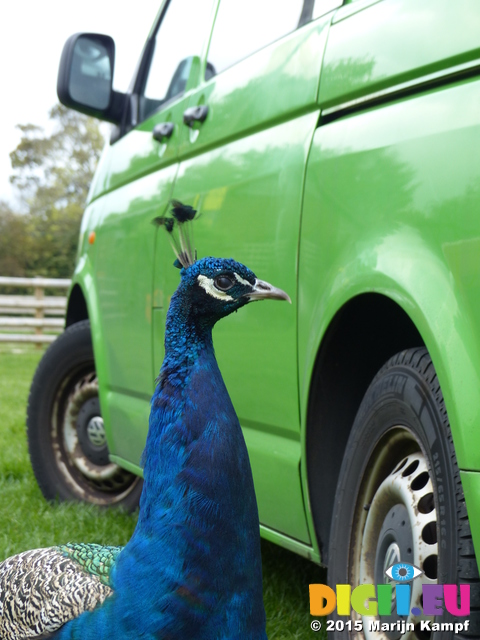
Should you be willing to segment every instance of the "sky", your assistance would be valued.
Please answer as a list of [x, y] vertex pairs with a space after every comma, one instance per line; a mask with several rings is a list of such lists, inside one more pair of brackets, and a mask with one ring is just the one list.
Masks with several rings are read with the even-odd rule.
[[0, 119], [0, 198], [14, 202], [15, 196], [9, 182], [11, 171], [9, 154], [17, 146], [21, 135], [15, 125], [30, 123], [48, 127], [48, 111], [57, 102], [56, 89], [56, 80], [59, 61], [64, 43], [71, 34], [82, 31], [108, 34], [114, 38], [116, 45], [116, 57], [114, 81], [115, 90], [126, 91], [145, 41], [159, 8], [161, 0], [137, 0], [133, 2], [120, 2], [112, 0], [83, 0], [79, 2], [64, 0], [21, 0], [17, 2], [3, 2], [0, 11], [0, 70], [1, 86]]

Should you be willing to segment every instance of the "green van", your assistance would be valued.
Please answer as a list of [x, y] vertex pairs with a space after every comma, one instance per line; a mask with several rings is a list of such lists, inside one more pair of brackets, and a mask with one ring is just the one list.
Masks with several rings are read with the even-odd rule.
[[[28, 433], [33, 467], [44, 496], [135, 508], [141, 489], [140, 461], [147, 430], [150, 398], [163, 357], [165, 314], [179, 276], [166, 235], [150, 222], [167, 211], [172, 197], [200, 210], [195, 240], [199, 256], [233, 257], [290, 294], [294, 305], [254, 305], [220, 323], [213, 336], [219, 364], [242, 425], [251, 458], [263, 537], [329, 567], [330, 584], [384, 583], [384, 569], [402, 560], [424, 572], [412, 588], [412, 605], [421, 607], [421, 583], [470, 583], [472, 608], [469, 634], [480, 635], [480, 585], [475, 558], [480, 552], [480, 10], [479, 0], [288, 0], [164, 0], [127, 93], [113, 91], [114, 42], [107, 35], [75, 34], [66, 43], [59, 70], [58, 95], [65, 105], [113, 123], [113, 130], [95, 175], [81, 227], [77, 264], [68, 301], [65, 331], [45, 354], [32, 383], [28, 414]], [[421, 615], [411, 613], [417, 638]]]

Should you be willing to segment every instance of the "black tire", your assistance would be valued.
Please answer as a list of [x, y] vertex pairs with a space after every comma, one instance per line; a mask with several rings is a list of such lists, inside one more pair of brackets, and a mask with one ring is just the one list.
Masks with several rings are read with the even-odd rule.
[[133, 510], [138, 506], [142, 485], [142, 479], [109, 461], [98, 397], [98, 388], [89, 321], [82, 321], [71, 326], [52, 343], [42, 358], [35, 373], [30, 390], [27, 412], [27, 432], [29, 452], [33, 470], [41, 491], [47, 500], [79, 500], [101, 506], [120, 505], [129, 510]]
[[[403, 351], [391, 358], [379, 372], [366, 392], [352, 428], [340, 473], [331, 528], [328, 561], [328, 580], [333, 589], [336, 584], [385, 583], [384, 570], [399, 560], [415, 565], [425, 573], [413, 581], [411, 607], [421, 608], [421, 584], [428, 581], [443, 584], [471, 583], [471, 601], [470, 628], [460, 636], [478, 637], [480, 633], [479, 614], [480, 598], [479, 577], [458, 466], [443, 398], [430, 356], [424, 348]], [[401, 639], [454, 638], [454, 631], [420, 631], [420, 616], [411, 615], [407, 621], [414, 623], [414, 631], [401, 636], [401, 633], [360, 632], [356, 637]], [[453, 618], [446, 611], [435, 622], [452, 622]], [[333, 638], [345, 638], [346, 631], [332, 633]], [[395, 611], [385, 622], [395, 622], [398, 618]], [[365, 617], [364, 629], [369, 627]]]

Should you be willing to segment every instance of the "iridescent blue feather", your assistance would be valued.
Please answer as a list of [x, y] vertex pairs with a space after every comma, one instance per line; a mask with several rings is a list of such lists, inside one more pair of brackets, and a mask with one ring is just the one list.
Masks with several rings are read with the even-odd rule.
[[239, 422], [225, 386], [215, 358], [211, 334], [213, 318], [195, 315], [190, 294], [199, 273], [213, 273], [226, 266], [255, 282], [254, 274], [236, 262], [205, 259], [182, 271], [182, 281], [172, 300], [168, 314], [165, 340], [166, 354], [155, 393], [152, 399], [149, 431], [145, 452], [144, 483], [138, 523], [133, 536], [117, 559], [112, 579], [114, 593], [96, 612], [84, 614], [64, 627], [58, 637], [97, 640], [101, 638], [155, 638], [212, 640], [221, 639], [262, 640], [266, 638], [263, 599], [258, 515], [248, 455]]

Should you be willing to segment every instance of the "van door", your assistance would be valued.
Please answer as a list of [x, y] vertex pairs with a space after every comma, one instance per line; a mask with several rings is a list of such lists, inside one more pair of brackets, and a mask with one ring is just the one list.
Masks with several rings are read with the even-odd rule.
[[[329, 16], [312, 21], [312, 1], [292, 0], [278, 9], [278, 0], [220, 0], [207, 57], [203, 62], [203, 79], [189, 101], [189, 111], [185, 112], [187, 136], [180, 141], [180, 154], [191, 156], [180, 163], [174, 189], [174, 197], [199, 209], [202, 215], [195, 224], [195, 239], [199, 256], [233, 257], [249, 266], [258, 276], [287, 291], [292, 298], [293, 306], [272, 303], [254, 304], [228, 318], [215, 329], [214, 340], [219, 364], [244, 430], [253, 470], [261, 523], [305, 542], [309, 541], [304, 515], [300, 479], [300, 424], [298, 399], [296, 334], [297, 258], [304, 172], [311, 141], [318, 119], [317, 97], [321, 63], [329, 21]], [[158, 262], [154, 285], [168, 297], [178, 284], [178, 271]], [[157, 335], [161, 335], [164, 325], [164, 312], [154, 310]], [[163, 353], [162, 344], [155, 342], [156, 367], [160, 364]], [[159, 236], [159, 246], [168, 242]]]
[[109, 447], [114, 459], [122, 464], [125, 460], [138, 465], [144, 445], [148, 424], [149, 402], [154, 386], [155, 375], [152, 360], [152, 307], [156, 228], [151, 223], [153, 218], [163, 213], [168, 205], [178, 167], [177, 159], [182, 132], [182, 116], [189, 103], [191, 90], [198, 80], [200, 54], [211, 28], [213, 0], [171, 0], [164, 4], [158, 23], [148, 39], [130, 100], [127, 128], [128, 132], [111, 146], [105, 154], [93, 197], [103, 194], [94, 204], [96, 215], [96, 280], [106, 379], [100, 380], [102, 411], [106, 420]]

